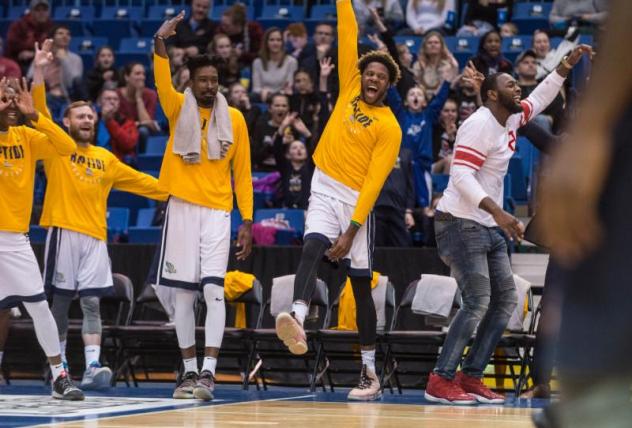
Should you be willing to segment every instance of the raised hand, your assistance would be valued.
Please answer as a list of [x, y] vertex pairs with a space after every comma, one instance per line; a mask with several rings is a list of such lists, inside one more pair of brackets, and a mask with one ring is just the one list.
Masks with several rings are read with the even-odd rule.
[[307, 138], [311, 138], [311, 133], [305, 124], [300, 117], [295, 117], [295, 118], [292, 123], [293, 127], [301, 134]]
[[155, 34], [160, 37], [166, 40], [170, 37], [176, 34], [176, 26], [184, 19], [185, 15], [185, 11], [183, 9], [178, 15], [172, 18], [166, 20], [161, 26]]
[[581, 44], [576, 47], [573, 50], [567, 57], [567, 61], [571, 66], [575, 66], [580, 60], [583, 55], [589, 55], [589, 58], [592, 59], [594, 53], [591, 46], [585, 44]]
[[39, 42], [35, 42], [35, 53], [33, 61], [33, 67], [43, 68], [47, 66], [53, 62], [54, 56], [52, 52], [53, 40], [51, 39], [45, 39], [40, 48]]
[[334, 68], [335, 68], [335, 64], [332, 63], [332, 58], [330, 57], [325, 57], [320, 60], [320, 76], [323, 77], [328, 77], [331, 73]]
[[23, 77], [20, 82], [17, 89], [17, 95], [15, 99], [16, 104], [21, 113], [28, 119], [31, 121], [37, 121], [38, 115], [36, 108], [35, 110], [33, 99], [28, 87], [27, 79]]
[[481, 87], [484, 80], [485, 80], [485, 76], [480, 72], [476, 68], [472, 61], [469, 61], [462, 73], [461, 80], [466, 82], [470, 84], [476, 92], [480, 92]]
[[377, 50], [387, 52], [388, 50], [386, 46], [377, 34], [369, 34], [368, 37], [370, 41], [376, 45], [377, 49]]
[[288, 114], [287, 114], [281, 123], [279, 127], [279, 131], [280, 133], [284, 133], [285, 129], [293, 123], [297, 116], [297, 112], [293, 112]]

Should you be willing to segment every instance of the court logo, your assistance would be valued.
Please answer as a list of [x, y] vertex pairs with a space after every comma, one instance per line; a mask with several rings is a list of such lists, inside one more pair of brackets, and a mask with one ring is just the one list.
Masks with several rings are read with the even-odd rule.
[[170, 262], [166, 262], [165, 265], [165, 270], [167, 273], [174, 274], [177, 272], [175, 266]]

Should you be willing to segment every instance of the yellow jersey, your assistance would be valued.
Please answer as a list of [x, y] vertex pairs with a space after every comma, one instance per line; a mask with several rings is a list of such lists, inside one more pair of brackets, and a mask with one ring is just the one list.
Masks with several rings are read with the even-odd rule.
[[[219, 160], [208, 160], [206, 144], [201, 144], [200, 164], [186, 164], [179, 155], [173, 153], [173, 135], [184, 100], [184, 94], [176, 91], [172, 84], [169, 60], [154, 53], [154, 69], [156, 85], [161, 105], [169, 122], [171, 132], [164, 156], [159, 178], [159, 187], [170, 194], [188, 202], [209, 208], [230, 211], [233, 207], [233, 189], [231, 183], [231, 170], [234, 175], [235, 191], [240, 212], [243, 220], [253, 220], [253, 192], [251, 170], [250, 146], [246, 122], [241, 112], [233, 107], [229, 108], [233, 131], [233, 143], [224, 158]], [[206, 135], [206, 129], [211, 117], [211, 109], [199, 108], [202, 135]]]
[[338, 69], [340, 85], [339, 97], [314, 153], [314, 161], [317, 167], [328, 176], [354, 190], [359, 192], [357, 203], [351, 220], [361, 225], [366, 219], [379, 195], [384, 183], [396, 162], [402, 137], [402, 131], [391, 109], [385, 106], [380, 107], [367, 104], [361, 99], [361, 77], [358, 66], [358, 28], [350, 0], [338, 0], [336, 5], [338, 21]]
[[40, 113], [37, 122], [33, 123], [35, 130], [25, 126], [10, 127], [7, 132], [0, 132], [0, 231], [23, 233], [28, 232], [33, 200], [34, 184], [36, 161], [71, 154], [76, 148], [74, 141], [58, 126]]
[[[121, 162], [114, 154], [103, 148], [91, 145], [87, 146], [77, 146], [76, 150], [68, 156], [48, 157], [43, 161], [48, 181], [40, 224], [43, 227], [58, 227], [82, 233], [101, 240], [107, 240], [107, 199], [112, 188], [114, 188], [158, 200], [167, 200], [168, 194], [158, 189], [158, 181], [153, 177], [135, 170]], [[46, 105], [44, 85], [37, 85], [33, 87], [34, 105], [42, 115], [49, 115]]]

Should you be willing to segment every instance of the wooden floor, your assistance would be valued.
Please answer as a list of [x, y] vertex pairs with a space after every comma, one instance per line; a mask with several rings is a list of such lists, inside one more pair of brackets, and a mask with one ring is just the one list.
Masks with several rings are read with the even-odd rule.
[[60, 424], [54, 426], [63, 427], [117, 428], [122, 427], [267, 427], [328, 428], [410, 428], [414, 427], [435, 428], [533, 428], [530, 417], [534, 409], [487, 406], [469, 407], [374, 403], [336, 403], [301, 401], [284, 401], [264, 400], [167, 411]]

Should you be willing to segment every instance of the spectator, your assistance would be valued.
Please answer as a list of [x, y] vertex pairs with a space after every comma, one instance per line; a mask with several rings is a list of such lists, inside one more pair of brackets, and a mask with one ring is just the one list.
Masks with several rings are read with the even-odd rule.
[[205, 52], [209, 40], [215, 32], [216, 25], [209, 19], [210, 0], [192, 0], [191, 5], [191, 17], [187, 20], [183, 20], [177, 25], [175, 35], [170, 38], [168, 45], [183, 49], [188, 57], [192, 57], [201, 54]]
[[499, 22], [499, 15], [504, 15], [504, 20], [508, 21], [510, 17], [513, 0], [467, 0], [467, 12], [464, 19], [465, 25], [458, 30], [457, 36], [462, 37], [478, 37], [496, 28], [504, 22]]
[[458, 104], [456, 100], [452, 98], [448, 98], [444, 104], [440, 114], [438, 122], [433, 131], [433, 158], [434, 162], [432, 168], [432, 174], [449, 174], [450, 166], [452, 159], [452, 154], [458, 126]]
[[[521, 53], [516, 60], [515, 69], [518, 84], [522, 91], [522, 98], [528, 97], [540, 82], [536, 79], [537, 73], [536, 53], [530, 49]], [[558, 124], [562, 117], [564, 108], [564, 100], [560, 92], [543, 112], [531, 120], [550, 132], [554, 129], [554, 124]]]
[[134, 121], [137, 125], [139, 133], [139, 147], [141, 151], [144, 150], [147, 139], [151, 134], [159, 131], [159, 127], [155, 120], [158, 97], [156, 91], [145, 87], [146, 76], [144, 65], [138, 62], [133, 62], [126, 65], [123, 72], [124, 86], [118, 89], [120, 101], [119, 113], [125, 118]]
[[376, 32], [370, 9], [373, 8], [377, 10], [380, 17], [388, 27], [395, 31], [399, 29], [404, 22], [404, 14], [399, 0], [352, 0], [360, 35], [368, 34]]
[[289, 127], [292, 121], [296, 120], [296, 115], [287, 115], [274, 139], [274, 151], [277, 168], [281, 175], [281, 191], [280, 198], [282, 207], [289, 208], [307, 209], [310, 195], [311, 181], [314, 170], [314, 165], [306, 144], [300, 140], [294, 139], [291, 132], [286, 132], [286, 128]]
[[34, 56], [34, 50], [35, 42], [41, 43], [48, 37], [53, 27], [53, 23], [50, 18], [50, 9], [48, 0], [31, 0], [29, 7], [30, 12], [18, 20], [11, 23], [8, 30], [7, 37], [7, 56], [17, 62], [20, 66], [23, 73], [26, 73]]
[[248, 129], [251, 141], [253, 138], [255, 126], [262, 113], [260, 108], [252, 103], [245, 87], [241, 83], [237, 82], [232, 84], [229, 89], [227, 100], [228, 100], [229, 105], [240, 110], [244, 116]]
[[101, 92], [98, 98], [97, 106], [99, 107], [100, 119], [97, 125], [96, 145], [106, 148], [116, 155], [118, 159], [129, 165], [136, 165], [137, 146], [139, 134], [137, 127], [134, 121], [121, 115], [119, 111], [120, 103], [119, 93], [114, 89], [105, 87]]
[[449, 12], [455, 13], [455, 0], [408, 0], [406, 11], [406, 21], [409, 28], [408, 32], [412, 31], [414, 34], [421, 35], [433, 30], [440, 30], [444, 28]]
[[513, 37], [518, 35], [519, 31], [516, 25], [512, 22], [504, 22], [500, 27], [500, 34], [502, 38], [509, 37]]
[[7, 77], [5, 78], [10, 78], [21, 79], [22, 75], [21, 69], [17, 63], [11, 59], [4, 56], [4, 41], [0, 36], [0, 78]]
[[[75, 53], [69, 51], [69, 47], [71, 36], [69, 28], [63, 25], [56, 25], [51, 32], [53, 60], [44, 70], [44, 80], [46, 85], [47, 95], [47, 102], [52, 118], [59, 123], [63, 120], [63, 113], [65, 108], [69, 102], [85, 99], [85, 95], [82, 87], [83, 71], [83, 62], [80, 56]], [[33, 72], [33, 67], [31, 66], [28, 72], [28, 76], [32, 78]]]
[[290, 97], [290, 110], [298, 115], [312, 134], [317, 133], [318, 123], [318, 117], [320, 105], [320, 100], [319, 96], [314, 90], [314, 84], [310, 75], [306, 70], [298, 70], [294, 76], [294, 82], [292, 94]]
[[263, 30], [261, 26], [258, 22], [248, 22], [246, 18], [246, 6], [240, 3], [235, 3], [222, 14], [220, 25], [216, 30], [216, 33], [222, 33], [228, 35], [242, 65], [245, 66], [250, 66], [258, 54], [261, 47], [261, 43], [263, 35]]
[[413, 181], [413, 153], [408, 149], [402, 146], [397, 160], [392, 170], [384, 184], [373, 210], [375, 217], [375, 245], [381, 247], [408, 247], [412, 245], [411, 235], [409, 230], [416, 225], [413, 215], [413, 210], [415, 203], [415, 193]]
[[301, 54], [307, 45], [308, 43], [307, 34], [307, 30], [304, 24], [300, 22], [289, 24], [284, 34], [284, 40], [286, 44], [290, 46], [290, 54], [298, 60]]
[[252, 74], [252, 92], [260, 98], [262, 102], [266, 102], [271, 94], [281, 91], [289, 91], [292, 85], [294, 73], [298, 67], [297, 60], [293, 57], [286, 54], [283, 44], [282, 31], [276, 27], [272, 27], [265, 32], [262, 47], [258, 58], [254, 59]]
[[417, 86], [410, 89], [404, 104], [398, 92], [393, 86], [388, 91], [387, 98], [388, 104], [397, 118], [402, 130], [402, 147], [409, 149], [413, 153], [415, 192], [419, 207], [427, 207], [430, 203], [431, 190], [430, 177], [433, 158], [433, 145], [432, 138], [434, 125], [438, 119], [443, 105], [449, 93], [450, 85], [449, 81], [444, 81], [438, 94], [428, 104], [423, 87]]
[[167, 49], [172, 75], [172, 83], [177, 92], [183, 92], [188, 86], [190, 79], [190, 72], [186, 64], [187, 55], [184, 49], [172, 46]]
[[239, 81], [241, 76], [240, 69], [239, 59], [231, 44], [230, 39], [226, 34], [216, 34], [212, 40], [208, 47], [208, 53], [222, 59], [218, 66], [219, 83], [223, 90], [225, 93], [231, 85]]
[[90, 100], [95, 102], [103, 89], [116, 89], [120, 80], [120, 74], [114, 65], [115, 61], [114, 50], [109, 46], [104, 46], [98, 49], [95, 59], [94, 67], [87, 72], [84, 81], [84, 86]]
[[572, 24], [583, 26], [589, 26], [593, 27], [602, 25], [605, 21], [607, 17], [607, 0], [554, 0], [549, 20], [553, 27], [564, 31]]
[[550, 41], [548, 33], [543, 30], [536, 30], [533, 35], [532, 48], [536, 54], [537, 70], [537, 79], [542, 79], [555, 69], [565, 55], [569, 53], [577, 46], [579, 37], [579, 31], [571, 27], [568, 31], [564, 39], [555, 49], [551, 49]]
[[431, 97], [438, 91], [441, 84], [444, 80], [452, 81], [456, 78], [459, 68], [458, 63], [447, 47], [443, 37], [438, 31], [431, 31], [425, 36], [418, 54], [418, 58], [413, 67], [416, 81], [423, 86], [428, 96]]
[[320, 60], [327, 56], [332, 56], [330, 52], [335, 40], [335, 34], [333, 26], [327, 23], [319, 23], [315, 28], [313, 38], [313, 42], [307, 45], [301, 52], [298, 58], [300, 68], [307, 70], [314, 70], [314, 74], [312, 76], [314, 81], [318, 80], [318, 67]]
[[513, 70], [513, 66], [511, 62], [502, 55], [501, 50], [501, 37], [498, 31], [493, 30], [484, 34], [480, 40], [477, 54], [469, 60], [473, 62], [476, 69], [486, 77], [492, 74], [499, 72], [507, 73], [511, 74]]

